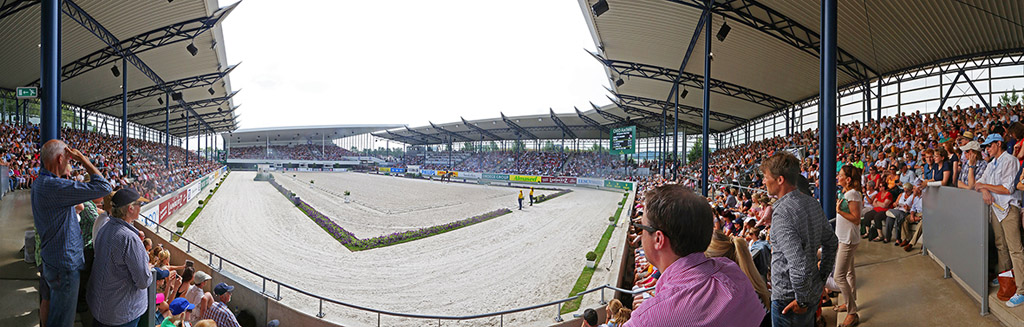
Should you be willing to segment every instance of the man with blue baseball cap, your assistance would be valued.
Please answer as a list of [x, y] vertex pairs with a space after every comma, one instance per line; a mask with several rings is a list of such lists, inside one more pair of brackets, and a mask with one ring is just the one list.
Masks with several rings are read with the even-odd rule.
[[[998, 256], [998, 271], [1003, 272], [1012, 269], [1014, 276], [1024, 276], [1024, 247], [1021, 242], [1021, 224], [1020, 205], [1019, 201], [1014, 195], [1019, 188], [1024, 188], [1021, 184], [1014, 185], [1014, 180], [1019, 168], [1019, 161], [1005, 150], [1003, 137], [995, 132], [988, 135], [983, 145], [991, 160], [980, 178], [975, 185], [974, 189], [982, 193], [982, 199], [988, 206], [990, 224], [994, 233]], [[1024, 304], [1024, 278], [1016, 278], [1017, 293], [1006, 302], [1007, 307], [1014, 307]]]
[[213, 319], [219, 327], [240, 327], [240, 326], [236, 318], [227, 305], [231, 298], [234, 287], [225, 283], [219, 283], [214, 288], [214, 295], [216, 302], [211, 305], [210, 308], [205, 310], [199, 319]]

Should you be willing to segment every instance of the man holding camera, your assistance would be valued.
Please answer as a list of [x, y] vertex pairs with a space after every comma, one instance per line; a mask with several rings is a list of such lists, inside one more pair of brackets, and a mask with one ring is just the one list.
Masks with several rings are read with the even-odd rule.
[[94, 244], [96, 255], [86, 297], [96, 326], [136, 326], [147, 308], [147, 289], [153, 278], [148, 265], [148, 255], [135, 227], [131, 224], [138, 219], [141, 206], [139, 193], [131, 189], [121, 189], [115, 193], [112, 199], [113, 206], [110, 220], [100, 229]]

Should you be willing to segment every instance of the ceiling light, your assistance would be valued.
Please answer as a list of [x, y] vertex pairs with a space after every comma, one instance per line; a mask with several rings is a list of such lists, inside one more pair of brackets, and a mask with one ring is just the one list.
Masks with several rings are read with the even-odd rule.
[[212, 88], [208, 88], [208, 91], [210, 95], [214, 95], [215, 92], [213, 88], [211, 87]]
[[680, 98], [685, 99], [688, 94], [688, 90], [684, 88], [681, 94], [680, 93]]
[[624, 82], [620, 77], [615, 83], [617, 87], [623, 86]]
[[163, 105], [164, 103], [163, 98], [156, 98], [159, 100], [157, 100], [160, 105]]
[[175, 92], [171, 94], [171, 96], [172, 100], [179, 101], [180, 101], [183, 99], [182, 94], [181, 92]]
[[190, 43], [186, 48], [191, 55], [195, 57], [198, 52], [198, 50], [194, 43]]
[[724, 21], [723, 25], [722, 26], [718, 32], [716, 36], [719, 41], [722, 42], [726, 38], [732, 28], [727, 25], [727, 21]]
[[607, 1], [605, 0], [600, 0], [593, 5], [592, 4], [592, 9], [594, 13], [595, 16], [599, 16], [608, 11], [609, 10], [609, 6]]
[[120, 76], [120, 72], [116, 64], [111, 66], [111, 71], [115, 78]]

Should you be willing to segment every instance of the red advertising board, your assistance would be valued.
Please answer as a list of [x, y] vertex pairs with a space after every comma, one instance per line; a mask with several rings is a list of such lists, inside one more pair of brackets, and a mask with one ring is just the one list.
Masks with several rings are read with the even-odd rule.
[[179, 209], [184, 205], [187, 200], [187, 192], [183, 191], [174, 195], [170, 198], [159, 205], [159, 223], [161, 223], [168, 217]]
[[549, 183], [572, 184], [576, 184], [576, 178], [574, 177], [554, 177], [542, 176], [542, 183]]

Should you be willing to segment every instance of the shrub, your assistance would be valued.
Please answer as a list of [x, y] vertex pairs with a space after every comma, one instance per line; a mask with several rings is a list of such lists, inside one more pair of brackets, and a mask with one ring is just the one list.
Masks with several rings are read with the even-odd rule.
[[314, 180], [310, 180], [310, 183], [313, 184], [314, 184]]
[[610, 216], [608, 220], [610, 221], [608, 222], [614, 222], [615, 220], [615, 216]]
[[351, 193], [349, 193], [351, 192], [346, 190], [344, 193], [344, 196], [350, 196]]
[[203, 200], [199, 200], [198, 203], [199, 205], [203, 205], [204, 203], [204, 201]]
[[183, 221], [178, 221], [176, 224], [177, 227], [179, 228], [183, 228], [185, 224], [184, 223]]
[[596, 261], [597, 256], [595, 252], [591, 251], [587, 253], [586, 256], [587, 261]]

